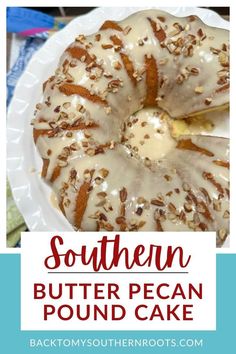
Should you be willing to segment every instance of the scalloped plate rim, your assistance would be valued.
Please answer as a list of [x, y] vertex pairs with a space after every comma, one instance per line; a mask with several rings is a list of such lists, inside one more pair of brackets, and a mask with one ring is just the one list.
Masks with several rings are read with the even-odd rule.
[[[24, 132], [25, 121], [15, 119], [24, 117], [24, 113], [27, 113], [27, 125], [30, 121], [29, 116], [33, 117], [33, 111], [34, 103], [29, 103], [26, 98], [29, 91], [35, 104], [36, 97], [40, 100], [40, 95], [35, 95], [32, 91], [32, 87], [38, 87], [42, 82], [43, 77], [47, 78], [49, 73], [48, 64], [52, 65], [50, 70], [56, 67], [59, 57], [66, 45], [73, 41], [75, 35], [73, 31], [74, 27], [78, 28], [77, 34], [81, 31], [86, 34], [90, 34], [95, 32], [104, 20], [111, 19], [119, 21], [135, 12], [146, 9], [159, 9], [173, 14], [178, 17], [189, 15], [196, 15], [204, 22], [209, 25], [226, 29], [230, 28], [229, 22], [224, 19], [212, 10], [195, 7], [101, 7], [93, 10], [89, 13], [75, 18], [66, 26], [61, 30], [52, 35], [34, 55], [29, 62], [24, 72], [18, 81], [13, 97], [8, 110], [7, 129], [7, 172], [14, 199], [28, 226], [31, 231], [73, 231], [72, 227], [62, 214], [55, 208], [53, 208], [50, 201], [51, 189], [41, 179], [38, 172], [29, 171], [35, 166], [30, 166], [27, 160], [27, 156], [31, 157], [37, 167], [42, 162], [36, 151], [30, 130]], [[58, 54], [45, 59], [45, 54], [50, 54], [52, 47], [58, 48]], [[68, 39], [61, 44], [60, 38], [64, 37]], [[37, 67], [37, 74], [40, 73], [40, 80], [35, 73]], [[45, 200], [45, 193], [47, 197]]]

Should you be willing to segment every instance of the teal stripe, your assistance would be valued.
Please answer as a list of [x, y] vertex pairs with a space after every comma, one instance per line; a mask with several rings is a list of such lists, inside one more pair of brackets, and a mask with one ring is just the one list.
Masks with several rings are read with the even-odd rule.
[[[140, 331], [118, 332], [88, 332], [70, 331], [66, 332], [60, 331], [26, 331], [22, 332], [19, 330], [20, 324], [20, 255], [0, 255], [1, 286], [0, 297], [0, 352], [6, 354], [20, 354], [69, 353], [110, 353], [114, 354], [119, 353], [180, 353], [223, 354], [231, 354], [235, 353], [235, 347], [236, 327], [235, 323], [236, 315], [236, 283], [235, 279], [236, 259], [236, 255], [217, 255], [217, 331], [183, 331], [179, 332], [169, 331], [154, 331], [144, 332]], [[204, 346], [200, 348], [173, 348], [169, 347], [161, 348], [156, 347], [150, 348], [88, 348], [77, 347], [67, 348], [29, 348], [28, 343], [30, 338], [79, 338], [83, 339], [90, 338], [161, 338], [174, 338], [177, 340], [181, 338], [195, 338], [204, 340]]]

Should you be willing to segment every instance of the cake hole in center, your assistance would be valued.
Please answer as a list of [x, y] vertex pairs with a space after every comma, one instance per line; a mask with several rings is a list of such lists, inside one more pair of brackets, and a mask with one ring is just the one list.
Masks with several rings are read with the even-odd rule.
[[166, 154], [176, 145], [176, 141], [172, 137], [170, 133], [168, 124], [165, 118], [165, 113], [156, 109], [149, 109], [143, 109], [128, 118], [125, 129], [123, 137], [123, 141], [124, 145], [128, 148], [129, 153], [133, 156], [137, 157], [145, 162], [146, 165], [150, 160], [150, 163], [155, 162], [165, 157]]

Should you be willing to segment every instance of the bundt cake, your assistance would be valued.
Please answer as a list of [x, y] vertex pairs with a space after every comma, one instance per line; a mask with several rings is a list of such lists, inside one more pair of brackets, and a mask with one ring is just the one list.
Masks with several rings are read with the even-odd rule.
[[228, 233], [229, 209], [229, 185], [228, 139], [206, 136], [183, 136], [173, 140], [164, 117], [167, 113], [173, 119], [179, 119], [228, 106], [229, 96], [229, 31], [208, 26], [195, 16], [180, 18], [158, 10], [149, 10], [136, 13], [120, 22], [106, 21], [97, 33], [89, 36], [79, 35], [62, 55], [56, 73], [43, 84], [43, 101], [37, 104], [34, 118], [32, 122], [34, 140], [43, 161], [42, 176], [52, 187], [56, 195], [60, 209], [76, 230], [166, 231], [211, 230], [217, 231], [217, 244], [222, 245]]

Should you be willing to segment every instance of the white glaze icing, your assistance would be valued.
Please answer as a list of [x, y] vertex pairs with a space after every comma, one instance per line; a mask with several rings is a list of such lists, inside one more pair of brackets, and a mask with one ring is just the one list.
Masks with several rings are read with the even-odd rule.
[[[147, 126], [141, 127], [138, 123], [127, 128], [127, 123], [134, 112], [142, 109], [147, 90], [145, 58], [155, 58], [158, 70], [158, 88], [156, 106], [169, 113], [172, 118], [180, 118], [210, 109], [214, 109], [228, 103], [228, 89], [216, 94], [216, 90], [228, 84], [228, 31], [209, 27], [196, 18], [192, 21], [187, 18], [178, 18], [157, 10], [150, 10], [136, 13], [118, 24], [124, 31], [109, 28], [87, 37], [80, 36], [62, 56], [55, 76], [47, 81], [43, 101], [38, 107], [34, 124], [35, 131], [49, 129], [52, 136], [40, 134], [37, 138], [37, 147], [42, 157], [49, 162], [45, 180], [51, 184], [63, 207], [66, 217], [75, 226], [75, 213], [78, 194], [85, 181], [85, 170], [94, 170], [90, 185], [88, 202], [79, 227], [83, 230], [120, 229], [121, 203], [120, 192], [124, 187], [127, 195], [121, 230], [153, 230], [157, 229], [172, 230], [206, 229], [211, 230], [228, 230], [228, 218], [222, 216], [228, 209], [228, 197], [225, 189], [228, 188], [228, 168], [214, 164], [212, 160], [228, 161], [228, 139], [208, 137], [191, 137], [192, 144], [210, 151], [215, 156], [208, 156], [204, 153], [176, 148], [177, 142], [172, 139], [165, 121], [160, 122], [153, 116], [147, 119]], [[102, 98], [106, 103], [95, 103], [79, 94], [64, 94], [60, 90], [64, 84], [80, 85], [94, 96]], [[197, 201], [193, 202], [193, 212], [184, 212], [184, 205], [190, 194], [182, 189], [185, 182], [189, 184]], [[121, 57], [122, 53], [127, 55], [133, 66], [137, 84], [130, 78]], [[202, 200], [206, 204], [206, 195], [198, 188], [206, 188], [212, 202], [207, 204], [208, 217], [198, 210]], [[161, 42], [155, 35], [150, 20], [156, 23], [156, 30], [160, 30], [160, 25], [165, 32], [167, 38]], [[68, 130], [68, 126], [79, 121], [88, 125], [87, 129]], [[77, 60], [72, 53], [73, 48], [82, 48], [85, 54]], [[103, 168], [110, 173], [98, 184], [96, 178], [102, 174], [98, 171]], [[203, 178], [203, 172], [211, 172], [218, 186], [210, 181]], [[147, 111], [142, 110], [138, 115], [140, 124], [146, 120]], [[219, 199], [220, 211], [214, 211], [213, 198]], [[114, 45], [111, 36], [116, 36], [122, 43], [121, 47]], [[57, 165], [60, 165], [59, 175], [51, 183]], [[164, 213], [160, 218], [156, 216], [158, 207]], [[138, 145], [138, 150], [134, 155], [130, 148]], [[139, 144], [145, 135], [150, 137], [143, 144]], [[71, 171], [76, 171], [76, 176], [71, 182]], [[89, 123], [96, 123], [98, 127], [90, 128]], [[173, 50], [180, 50], [179, 55], [173, 54]], [[174, 204], [177, 212], [172, 212]], [[220, 187], [225, 192], [219, 193]], [[165, 17], [164, 23], [159, 19]], [[66, 123], [67, 128], [60, 126]], [[101, 38], [96, 40], [98, 33]], [[123, 139], [128, 136], [128, 142]], [[176, 42], [181, 48], [177, 49]], [[122, 66], [118, 71], [117, 65]], [[194, 227], [192, 221], [195, 216]]]

